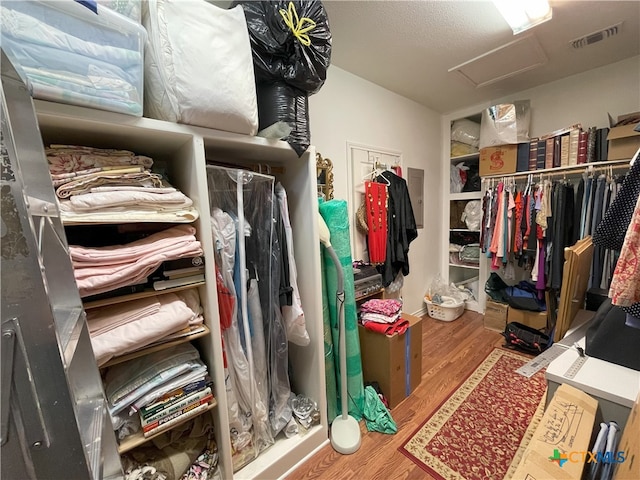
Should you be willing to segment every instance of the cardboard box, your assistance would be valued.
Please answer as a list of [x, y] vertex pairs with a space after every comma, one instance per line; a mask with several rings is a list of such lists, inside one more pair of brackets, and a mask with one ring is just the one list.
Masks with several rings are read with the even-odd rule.
[[484, 317], [484, 327], [488, 329], [497, 331], [501, 333], [505, 331], [507, 321], [509, 306], [505, 304], [499, 303], [487, 299], [486, 303]]
[[608, 151], [607, 160], [620, 160], [631, 159], [636, 152], [640, 147], [640, 132], [634, 131], [636, 124], [629, 124], [610, 128], [607, 138], [608, 142]]
[[409, 322], [409, 327], [404, 334], [388, 336], [368, 330], [360, 325], [359, 330], [363, 375], [364, 382], [377, 381], [391, 408], [394, 408], [412, 392], [420, 384], [422, 373], [422, 327], [421, 318], [403, 313], [401, 317]]
[[589, 449], [598, 402], [587, 394], [567, 384], [562, 384], [556, 391], [530, 441], [516, 470], [512, 476], [512, 480], [530, 480], [555, 479], [580, 480], [584, 468], [586, 464], [586, 453]]
[[546, 328], [547, 324], [547, 312], [536, 312], [516, 309], [511, 307], [508, 311], [507, 319], [507, 323], [516, 322], [523, 324], [538, 330]]
[[516, 173], [518, 144], [511, 145], [505, 145], [494, 147], [487, 147], [480, 150], [479, 165], [479, 172], [481, 177], [492, 175]]
[[636, 480], [640, 479], [640, 437], [637, 432], [640, 432], [640, 395], [635, 402], [623, 431], [618, 450], [624, 452], [625, 458], [624, 462], [617, 465], [614, 472], [613, 480]]

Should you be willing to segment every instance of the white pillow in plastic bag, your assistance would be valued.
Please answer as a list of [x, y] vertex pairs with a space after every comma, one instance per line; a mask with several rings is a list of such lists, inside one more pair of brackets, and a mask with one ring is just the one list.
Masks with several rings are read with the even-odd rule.
[[467, 119], [461, 119], [453, 122], [451, 132], [451, 140], [470, 145], [477, 148], [480, 140], [480, 124]]
[[143, 2], [142, 21], [148, 35], [145, 51], [145, 65], [144, 110], [145, 116], [170, 121], [244, 134], [255, 135], [258, 127], [258, 116], [252, 53], [243, 8], [239, 6], [229, 10], [221, 9], [202, 0], [150, 0]]

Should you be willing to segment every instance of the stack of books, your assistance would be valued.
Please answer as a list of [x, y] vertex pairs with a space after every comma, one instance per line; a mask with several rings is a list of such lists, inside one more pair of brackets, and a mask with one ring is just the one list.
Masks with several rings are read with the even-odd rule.
[[144, 436], [148, 437], [159, 433], [204, 411], [209, 407], [209, 403], [213, 399], [211, 378], [207, 378], [192, 383], [168, 393], [153, 403], [140, 408], [139, 413]]
[[[529, 145], [528, 170], [530, 171], [580, 165], [586, 163], [607, 161], [607, 134], [609, 129], [592, 127], [584, 130], [579, 123], [530, 140]], [[520, 167], [518, 171], [524, 171]]]
[[204, 281], [205, 261], [203, 256], [192, 257], [166, 261], [149, 277], [149, 281], [156, 291], [197, 283]]

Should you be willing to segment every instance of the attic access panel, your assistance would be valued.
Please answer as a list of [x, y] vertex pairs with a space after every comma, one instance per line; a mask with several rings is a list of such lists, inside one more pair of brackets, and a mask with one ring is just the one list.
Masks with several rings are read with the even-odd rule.
[[448, 70], [448, 72], [456, 72], [477, 88], [483, 87], [541, 66], [547, 63], [547, 57], [533, 34], [515, 40]]

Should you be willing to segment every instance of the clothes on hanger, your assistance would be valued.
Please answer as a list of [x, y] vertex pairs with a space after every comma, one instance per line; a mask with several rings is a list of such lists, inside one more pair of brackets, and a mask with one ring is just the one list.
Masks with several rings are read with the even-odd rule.
[[381, 265], [385, 263], [387, 251], [388, 225], [388, 193], [386, 184], [367, 181], [365, 183], [365, 202], [367, 225], [368, 227], [367, 240], [369, 256], [369, 262], [374, 265]]
[[[591, 169], [580, 177], [568, 179], [564, 178], [541, 177], [535, 185], [531, 174], [522, 182], [515, 182], [513, 178], [505, 177], [494, 186], [492, 181], [485, 181], [486, 190], [483, 199], [483, 217], [481, 235], [482, 250], [491, 260], [491, 269], [502, 271], [503, 276], [508, 277], [515, 264], [528, 271], [542, 298], [546, 289], [561, 289], [564, 262], [564, 248], [573, 245], [577, 240], [595, 232], [606, 216], [616, 197], [621, 179], [614, 179], [612, 169], [596, 176]], [[596, 245], [590, 279], [590, 287], [608, 289], [617, 257], [615, 251]]]
[[388, 183], [387, 235], [386, 254], [385, 262], [378, 269], [382, 276], [383, 285], [387, 287], [394, 281], [400, 272], [406, 277], [409, 273], [409, 245], [417, 236], [417, 228], [406, 181], [391, 171], [384, 171], [374, 179], [379, 183]]

